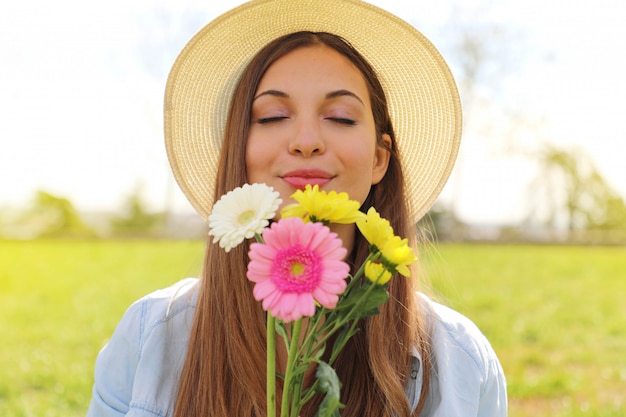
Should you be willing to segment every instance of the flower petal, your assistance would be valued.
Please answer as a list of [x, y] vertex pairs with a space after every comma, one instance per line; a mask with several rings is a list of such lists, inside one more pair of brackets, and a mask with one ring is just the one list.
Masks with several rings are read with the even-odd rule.
[[261, 300], [263, 308], [279, 319], [287, 322], [306, 316], [311, 316], [315, 313], [316, 301], [325, 306], [334, 307], [340, 294], [344, 291], [347, 285], [345, 279], [349, 273], [349, 265], [343, 261], [346, 251], [341, 244], [341, 240], [325, 226], [320, 223], [305, 223], [301, 218], [284, 218], [276, 222], [263, 232], [264, 243], [253, 243], [250, 247], [250, 261], [247, 274], [248, 278], [255, 283], [253, 292], [256, 299]]
[[214, 237], [213, 243], [217, 243], [228, 252], [244, 240], [251, 238], [257, 233], [261, 233], [275, 215], [282, 201], [279, 197], [279, 193], [272, 188], [264, 184], [246, 184], [230, 191], [214, 204], [211, 214], [208, 219], [209, 223], [209, 235]]
[[344, 192], [338, 193], [334, 191], [327, 192], [320, 190], [318, 185], [306, 185], [305, 190], [298, 190], [290, 197], [298, 202], [285, 206], [281, 211], [281, 218], [296, 217], [301, 218], [307, 222], [312, 220], [320, 222], [329, 223], [350, 224], [355, 223], [358, 219], [362, 219], [366, 215], [359, 211], [360, 203], [354, 200], [350, 200], [348, 194]]

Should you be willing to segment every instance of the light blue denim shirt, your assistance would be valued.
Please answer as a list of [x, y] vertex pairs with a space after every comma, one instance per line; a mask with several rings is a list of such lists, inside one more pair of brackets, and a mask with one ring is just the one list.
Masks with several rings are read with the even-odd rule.
[[[134, 303], [124, 315], [107, 345], [99, 353], [95, 367], [95, 381], [88, 417], [130, 416], [135, 417], [172, 417], [179, 378], [184, 363], [195, 307], [197, 279], [190, 278], [181, 281], [168, 288], [154, 292]], [[462, 416], [497, 417], [507, 415], [507, 403], [505, 377], [499, 362], [490, 344], [480, 331], [468, 318], [422, 295], [422, 300], [429, 306], [434, 357], [429, 396], [421, 416], [444, 417]], [[407, 399], [412, 408], [416, 407], [420, 395], [422, 376], [421, 360], [416, 350], [410, 379], [406, 388]]]

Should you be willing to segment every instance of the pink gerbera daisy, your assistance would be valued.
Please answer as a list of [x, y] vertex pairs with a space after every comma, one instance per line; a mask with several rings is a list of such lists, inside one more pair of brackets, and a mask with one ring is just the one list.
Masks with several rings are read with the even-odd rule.
[[299, 319], [304, 316], [313, 316], [315, 312], [316, 302], [327, 308], [334, 308], [338, 301], [338, 296], [345, 290], [349, 267], [343, 260], [347, 252], [338, 236], [321, 223], [305, 223], [299, 218], [284, 218], [264, 230], [263, 235], [264, 243], [253, 243], [249, 252], [250, 260], [247, 275], [255, 284], [253, 292], [255, 299], [262, 302], [263, 308], [277, 318], [287, 322]]

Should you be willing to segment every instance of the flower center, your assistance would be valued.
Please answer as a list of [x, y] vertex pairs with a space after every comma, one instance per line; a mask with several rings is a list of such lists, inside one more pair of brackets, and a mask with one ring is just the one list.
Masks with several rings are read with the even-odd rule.
[[285, 292], [304, 293], [313, 291], [317, 286], [321, 279], [322, 269], [322, 257], [314, 251], [298, 245], [295, 245], [284, 249], [278, 252], [275, 257], [271, 269], [271, 275], [272, 279], [279, 290]]
[[247, 210], [243, 212], [238, 216], [237, 221], [240, 225], [245, 225], [251, 221], [254, 218], [255, 212], [254, 210]]
[[304, 265], [299, 262], [294, 262], [291, 266], [291, 273], [294, 275], [299, 275], [303, 273], [305, 268]]

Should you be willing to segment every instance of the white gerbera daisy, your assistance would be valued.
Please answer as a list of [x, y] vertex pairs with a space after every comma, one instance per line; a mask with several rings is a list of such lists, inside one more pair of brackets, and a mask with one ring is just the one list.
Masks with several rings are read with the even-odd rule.
[[256, 234], [260, 234], [274, 216], [282, 201], [278, 192], [265, 184], [245, 184], [241, 187], [238, 187], [224, 195], [214, 205], [211, 214], [208, 219], [209, 223], [209, 235], [214, 237], [213, 243], [217, 243], [228, 252], [234, 247], [238, 245], [245, 239], [251, 238]]

